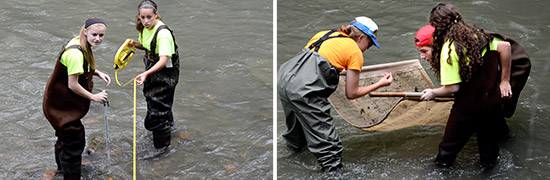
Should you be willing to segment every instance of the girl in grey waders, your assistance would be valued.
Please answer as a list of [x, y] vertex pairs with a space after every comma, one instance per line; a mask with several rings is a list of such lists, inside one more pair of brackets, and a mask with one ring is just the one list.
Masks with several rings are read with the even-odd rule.
[[393, 80], [392, 74], [388, 72], [377, 83], [364, 87], [359, 87], [359, 76], [363, 63], [363, 52], [373, 45], [380, 47], [376, 40], [378, 29], [377, 25], [368, 17], [357, 17], [348, 25], [341, 26], [339, 30], [323, 31], [317, 33], [301, 51], [294, 57], [280, 66], [278, 78], [278, 91], [286, 119], [287, 130], [281, 135], [286, 141], [287, 146], [292, 150], [299, 151], [306, 146], [314, 155], [325, 172], [338, 170], [342, 167], [341, 158], [343, 147], [333, 124], [333, 119], [330, 115], [331, 106], [327, 98], [335, 91], [339, 80], [338, 76], [340, 71], [347, 70], [346, 85], [346, 95], [349, 100], [361, 97], [381, 87], [389, 86]]

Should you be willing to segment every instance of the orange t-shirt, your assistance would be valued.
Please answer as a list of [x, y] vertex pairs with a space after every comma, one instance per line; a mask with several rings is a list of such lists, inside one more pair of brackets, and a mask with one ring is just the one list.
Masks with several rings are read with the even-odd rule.
[[[319, 49], [318, 53], [330, 62], [337, 70], [341, 71], [345, 69], [348, 69], [361, 71], [363, 64], [363, 55], [357, 44], [354, 40], [350, 38], [338, 37], [339, 38], [334, 38], [324, 41]], [[328, 31], [321, 31], [314, 36], [307, 44], [304, 48], [309, 48], [310, 45], [325, 35]], [[340, 34], [347, 36], [349, 35], [338, 31], [333, 33], [328, 37], [337, 36]], [[313, 48], [311, 51], [315, 50]]]

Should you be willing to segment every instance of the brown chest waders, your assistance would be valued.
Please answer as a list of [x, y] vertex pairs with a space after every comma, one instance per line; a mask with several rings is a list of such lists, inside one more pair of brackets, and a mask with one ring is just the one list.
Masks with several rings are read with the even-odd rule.
[[481, 163], [485, 166], [492, 166], [496, 161], [499, 154], [498, 139], [500, 132], [500, 123], [505, 123], [502, 111], [502, 100], [500, 96], [500, 90], [499, 85], [500, 79], [499, 64], [499, 55], [497, 51], [492, 51], [488, 50], [484, 57], [484, 63], [482, 67], [472, 74], [472, 78], [467, 82], [460, 83], [460, 89], [455, 95], [455, 99], [445, 130], [443, 139], [439, 145], [439, 152], [435, 160], [438, 165], [445, 167], [451, 166], [454, 162], [458, 154], [468, 141], [473, 134], [477, 133], [477, 143], [480, 155]]
[[[62, 171], [65, 179], [80, 179], [81, 171], [81, 155], [85, 146], [85, 130], [80, 120], [85, 116], [89, 109], [91, 101], [78, 95], [68, 88], [68, 78], [67, 67], [63, 65], [60, 61], [62, 54], [68, 49], [73, 48], [77, 48], [82, 51], [80, 46], [76, 45], [66, 47], [64, 44], [58, 56], [54, 70], [47, 83], [43, 99], [43, 111], [45, 116], [55, 130], [55, 134], [58, 138], [54, 147], [55, 159], [58, 167], [58, 171]], [[91, 92], [93, 87], [92, 77], [95, 70], [88, 71], [88, 66], [86, 61], [83, 62], [84, 73], [78, 77], [78, 83], [86, 90]]]

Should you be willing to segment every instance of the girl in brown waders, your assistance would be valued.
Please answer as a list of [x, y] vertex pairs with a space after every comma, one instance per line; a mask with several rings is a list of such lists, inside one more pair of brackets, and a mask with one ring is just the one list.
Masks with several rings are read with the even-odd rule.
[[[499, 55], [500, 68], [501, 72], [501, 81], [506, 81], [509, 77], [509, 86], [505, 83], [500, 83], [501, 96], [504, 100], [503, 105], [504, 116], [501, 122], [494, 127], [500, 129], [499, 140], [505, 140], [510, 138], [509, 131], [510, 131], [504, 117], [511, 117], [514, 113], [520, 94], [525, 85], [529, 75], [531, 66], [530, 59], [525, 50], [516, 40], [508, 36], [493, 32], [487, 32], [494, 38], [493, 41], [497, 46], [497, 51]], [[421, 58], [432, 64], [432, 38], [435, 28], [429, 24], [419, 29], [416, 34], [414, 39]], [[507, 65], [511, 62], [510, 66]]]
[[78, 37], [74, 38], [62, 46], [62, 50], [59, 53], [54, 70], [47, 83], [43, 100], [43, 112], [50, 123], [55, 130], [55, 134], [58, 138], [55, 147], [55, 158], [58, 168], [58, 172], [62, 172], [65, 179], [80, 179], [81, 173], [81, 155], [85, 146], [85, 132], [84, 127], [81, 122], [81, 118], [88, 112], [90, 105], [90, 101], [101, 102], [107, 100], [107, 94], [103, 92], [92, 94], [93, 83], [92, 79], [93, 75], [97, 76], [106, 82], [108, 87], [110, 83], [110, 78], [107, 74], [95, 69], [95, 61], [91, 47], [96, 47], [100, 45], [104, 38], [106, 27], [105, 22], [99, 18], [93, 17], [88, 19], [82, 27]]
[[147, 106], [147, 113], [144, 123], [146, 129], [152, 131], [154, 146], [157, 151], [153, 153], [158, 155], [167, 151], [170, 144], [171, 136], [171, 128], [174, 124], [173, 120], [172, 109], [175, 89], [179, 79], [179, 57], [176, 42], [172, 32], [161, 20], [156, 3], [150, 0], [143, 0], [138, 6], [138, 14], [136, 17], [136, 28], [139, 33], [139, 41], [132, 41], [128, 46], [134, 46], [139, 49], [145, 50], [144, 62], [146, 71], [136, 76], [137, 85], [144, 85], [143, 89], [143, 93], [146, 98]]
[[[477, 142], [481, 163], [484, 168], [492, 168], [496, 164], [499, 153], [498, 138], [503, 133], [502, 123], [504, 123], [503, 100], [512, 97], [512, 92], [510, 82], [510, 44], [499, 45], [490, 34], [474, 26], [463, 21], [461, 15], [455, 7], [447, 3], [441, 3], [432, 9], [428, 19], [430, 23], [436, 29], [433, 33], [433, 39], [431, 56], [424, 55], [424, 59], [428, 59], [433, 69], [440, 78], [442, 87], [434, 89], [427, 89], [423, 91], [422, 100], [430, 100], [437, 96], [444, 96], [455, 95], [455, 101], [448, 119], [443, 139], [439, 146], [439, 152], [435, 160], [436, 164], [441, 167], [450, 167], [454, 162], [458, 154], [473, 134], [477, 133]], [[427, 53], [421, 47], [422, 42], [418, 40], [420, 53]], [[499, 54], [499, 50], [507, 52]], [[500, 65], [503, 71], [498, 70]]]
[[282, 136], [286, 141], [287, 146], [292, 150], [299, 151], [306, 147], [315, 156], [323, 171], [334, 171], [342, 168], [341, 157], [343, 146], [336, 132], [330, 112], [331, 106], [327, 99], [335, 90], [339, 82], [338, 77], [339, 72], [346, 69], [346, 95], [349, 100], [361, 97], [381, 87], [388, 86], [392, 83], [393, 78], [391, 73], [387, 73], [376, 83], [363, 87], [359, 86], [359, 76], [363, 63], [363, 52], [373, 45], [380, 47], [376, 40], [378, 26], [369, 18], [363, 16], [356, 18], [349, 24], [341, 26], [339, 30], [322, 31], [316, 34], [297, 55], [280, 66], [278, 77], [278, 92], [285, 115], [287, 128]]

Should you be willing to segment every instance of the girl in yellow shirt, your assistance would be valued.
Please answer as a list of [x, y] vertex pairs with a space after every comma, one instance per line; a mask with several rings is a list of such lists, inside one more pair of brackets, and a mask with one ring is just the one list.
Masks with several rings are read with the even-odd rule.
[[157, 4], [151, 0], [143, 0], [138, 5], [138, 14], [136, 17], [136, 28], [139, 33], [139, 41], [132, 40], [129, 46], [133, 46], [146, 52], [144, 59], [145, 67], [146, 71], [140, 74], [135, 77], [137, 85], [144, 85], [143, 92], [147, 102], [147, 113], [144, 124], [146, 129], [153, 132], [154, 147], [161, 153], [167, 152], [170, 143], [171, 135], [171, 127], [174, 125], [172, 112], [172, 108], [175, 91], [179, 78], [179, 55], [172, 31], [162, 22], [158, 10]]
[[93, 17], [88, 19], [82, 27], [79, 36], [71, 40], [63, 46], [58, 56], [54, 70], [47, 83], [43, 99], [43, 110], [44, 114], [54, 129], [57, 137], [57, 141], [55, 145], [55, 159], [58, 166], [58, 172], [63, 173], [64, 179], [80, 179], [81, 173], [81, 161], [82, 155], [85, 145], [85, 132], [84, 127], [81, 122], [81, 118], [88, 112], [90, 105], [90, 101], [103, 102], [108, 98], [106, 92], [92, 93], [93, 85], [92, 76], [97, 76], [106, 82], [108, 87], [110, 83], [110, 78], [107, 74], [95, 69], [95, 61], [91, 47], [96, 47], [100, 45], [104, 38], [106, 27], [105, 22], [99, 18]]
[[[432, 68], [440, 77], [442, 87], [434, 89], [427, 89], [423, 91], [422, 100], [430, 100], [437, 96], [448, 96], [454, 94], [455, 100], [448, 119], [444, 136], [439, 146], [439, 152], [435, 160], [436, 164], [441, 167], [451, 167], [458, 154], [473, 134], [477, 134], [477, 143], [482, 165], [486, 168], [493, 168], [496, 163], [499, 154], [498, 137], [502, 132], [504, 120], [503, 107], [503, 100], [512, 96], [512, 92], [510, 84], [510, 44], [506, 42], [497, 44], [490, 35], [477, 27], [464, 22], [461, 15], [455, 7], [448, 3], [441, 3], [432, 9], [428, 19], [433, 28], [433, 39], [420, 38], [417, 42], [422, 57], [430, 62]], [[424, 48], [419, 45], [429, 45], [431, 40], [433, 41], [431, 48]], [[432, 49], [431, 55], [425, 54]]]

